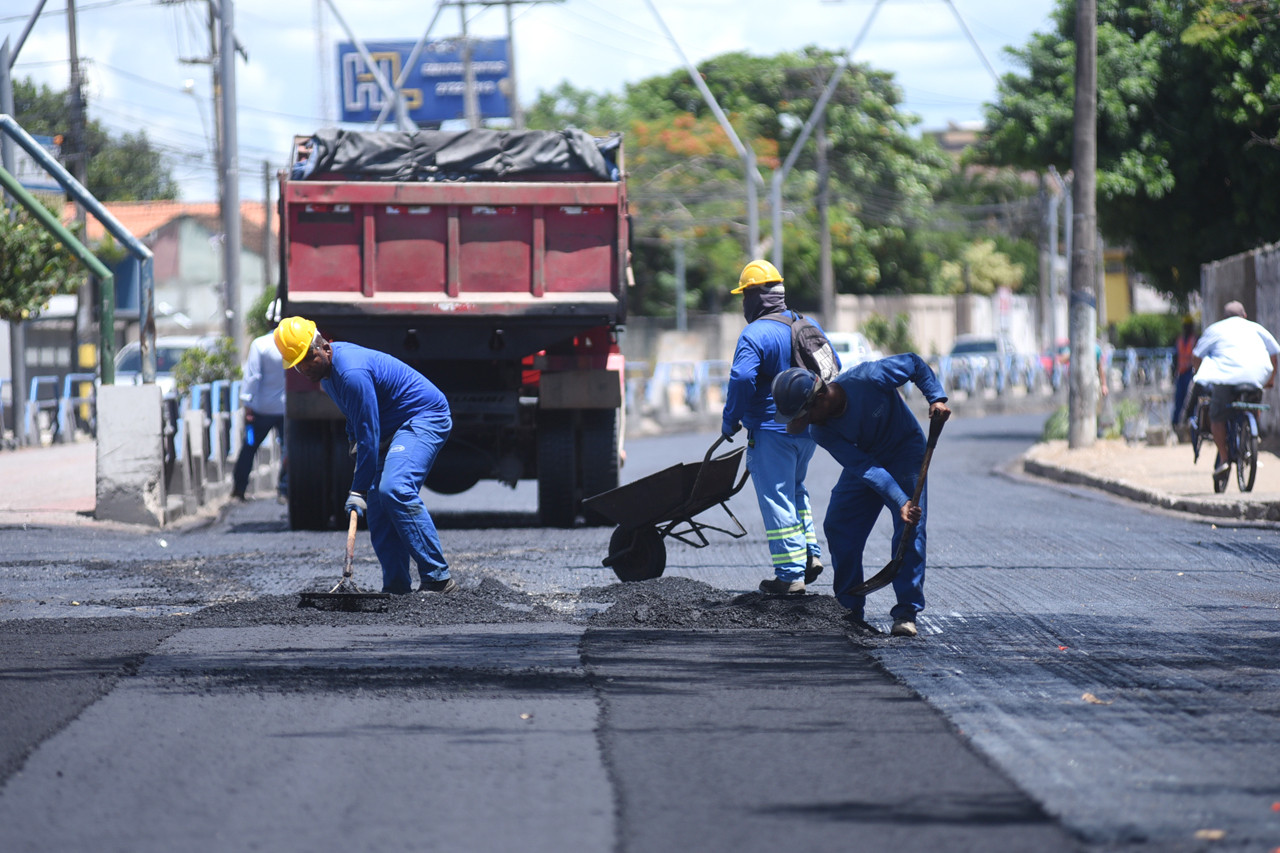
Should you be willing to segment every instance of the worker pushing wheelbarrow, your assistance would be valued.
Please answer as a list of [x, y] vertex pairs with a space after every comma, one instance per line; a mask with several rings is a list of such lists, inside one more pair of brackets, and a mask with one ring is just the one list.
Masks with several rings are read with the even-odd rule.
[[[608, 556], [602, 561], [624, 582], [641, 581], [662, 576], [666, 563], [665, 537], [670, 537], [696, 548], [707, 547], [706, 529], [724, 533], [736, 539], [746, 535], [746, 530], [728, 507], [726, 502], [742, 489], [749, 474], [745, 470], [738, 476], [745, 448], [739, 448], [713, 458], [715, 451], [726, 439], [721, 435], [711, 446], [701, 463], [681, 463], [584, 500], [583, 506], [617, 525], [610, 539]], [[720, 528], [694, 518], [718, 504], [725, 510], [735, 529]]]

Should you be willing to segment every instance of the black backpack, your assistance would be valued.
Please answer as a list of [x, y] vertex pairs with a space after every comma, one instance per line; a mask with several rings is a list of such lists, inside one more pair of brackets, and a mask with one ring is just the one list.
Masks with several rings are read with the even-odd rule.
[[762, 318], [773, 320], [790, 326], [792, 334], [791, 366], [796, 367], [805, 367], [818, 375], [825, 381], [829, 381], [839, 374], [838, 360], [834, 350], [829, 341], [821, 329], [798, 312], [794, 320], [784, 313], [768, 313]]

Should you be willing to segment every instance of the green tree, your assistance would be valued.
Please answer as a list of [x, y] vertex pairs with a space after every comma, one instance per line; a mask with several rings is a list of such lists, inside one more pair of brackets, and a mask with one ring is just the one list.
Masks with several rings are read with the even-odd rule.
[[1021, 264], [1013, 263], [1008, 256], [998, 250], [994, 240], [981, 240], [971, 244], [964, 249], [959, 260], [942, 262], [939, 279], [949, 293], [975, 293], [987, 295], [993, 294], [998, 288], [1006, 287], [1012, 290], [1019, 290], [1023, 282], [1024, 270]]
[[193, 347], [184, 351], [173, 372], [176, 391], [181, 395], [195, 385], [206, 384], [216, 380], [241, 378], [242, 374], [239, 356], [235, 350], [234, 343], [230, 337], [223, 337], [218, 340], [216, 347], [211, 350], [200, 347]]
[[[86, 189], [101, 201], [128, 201], [177, 199], [178, 187], [160, 152], [152, 147], [143, 129], [114, 140], [97, 120], [87, 120], [84, 135], [87, 152]], [[66, 91], [56, 91], [43, 84], [38, 86], [29, 79], [14, 81], [15, 118], [29, 134], [67, 137], [70, 127]]]
[[[1199, 265], [1275, 240], [1280, 231], [1280, 200], [1271, 189], [1280, 179], [1276, 104], [1280, 102], [1280, 17], [1271, 3], [1230, 0], [1154, 0], [1140, 5], [1122, 0], [1098, 0], [1098, 210], [1100, 226], [1109, 242], [1129, 245], [1135, 267], [1148, 274], [1154, 285], [1181, 300], [1199, 285]], [[1039, 170], [1053, 164], [1065, 173], [1071, 163], [1074, 80], [1074, 1], [1059, 0], [1052, 32], [1036, 34], [1024, 48], [1009, 51], [1025, 72], [1004, 75], [998, 101], [986, 110], [990, 132], [982, 150], [986, 162]]]
[[[902, 94], [888, 73], [857, 65], [844, 73], [825, 114], [831, 174], [831, 217], [838, 292], [905, 292], [930, 289], [931, 270], [916, 225], [928, 219], [933, 192], [949, 174], [950, 164], [932, 141], [914, 138], [910, 132], [917, 119], [899, 110]], [[726, 283], [733, 282], [745, 260], [746, 215], [743, 164], [687, 74], [681, 70], [628, 86], [625, 97], [631, 119], [628, 157], [634, 213], [642, 231], [649, 222], [660, 222], [659, 233], [671, 229], [675, 218], [698, 240], [699, 256], [690, 263], [690, 287], [714, 281], [703, 303], [714, 310]], [[762, 58], [738, 51], [703, 61], [698, 70], [742, 140], [753, 149], [765, 181], [782, 163], [841, 56], [813, 47]], [[813, 141], [808, 142], [784, 186], [784, 249], [789, 302], [807, 311], [818, 304], [818, 221], [813, 202], [817, 178]], [[768, 236], [767, 191], [762, 191], [760, 217], [763, 235]], [[639, 160], [632, 141], [640, 141], [645, 153]], [[669, 253], [657, 255], [656, 261], [669, 261]], [[736, 244], [737, 252], [719, 251]]]
[[12, 322], [25, 320], [40, 313], [54, 295], [75, 291], [84, 274], [74, 256], [32, 216], [24, 208], [15, 208], [11, 216], [0, 214], [0, 320]]
[[910, 334], [910, 317], [904, 313], [897, 314], [891, 321], [881, 315], [874, 313], [867, 318], [862, 327], [862, 332], [876, 347], [889, 354], [905, 353], [915, 351], [915, 346]]
[[594, 134], [601, 134], [622, 129], [626, 121], [625, 105], [619, 96], [607, 93], [600, 94], [575, 87], [566, 80], [549, 92], [540, 92], [532, 105], [525, 113], [526, 126], [531, 129], [554, 130], [575, 127]]

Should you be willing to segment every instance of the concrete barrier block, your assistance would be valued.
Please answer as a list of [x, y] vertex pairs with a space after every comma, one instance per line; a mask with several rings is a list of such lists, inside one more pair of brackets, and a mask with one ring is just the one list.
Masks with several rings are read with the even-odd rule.
[[98, 394], [98, 424], [96, 470], [96, 496], [95, 517], [99, 519], [163, 527], [166, 520], [166, 503], [162, 433], [162, 396], [160, 387], [153, 385], [113, 385], [100, 387]]

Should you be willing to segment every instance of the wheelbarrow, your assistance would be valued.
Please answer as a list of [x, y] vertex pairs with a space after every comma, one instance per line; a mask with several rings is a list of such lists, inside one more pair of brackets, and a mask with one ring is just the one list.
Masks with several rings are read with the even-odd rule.
[[[712, 445], [701, 463], [681, 463], [627, 484], [585, 499], [582, 506], [617, 525], [610, 539], [608, 556], [602, 561], [625, 583], [661, 577], [666, 565], [665, 537], [670, 537], [696, 548], [706, 547], [709, 543], [704, 531], [711, 530], [739, 539], [747, 532], [727, 505], [727, 501], [741, 490], [749, 473], [745, 470], [737, 477], [746, 448], [739, 448], [713, 458], [714, 451], [727, 439], [721, 435]], [[721, 506], [736, 529], [719, 527], [694, 518], [717, 505]]]

